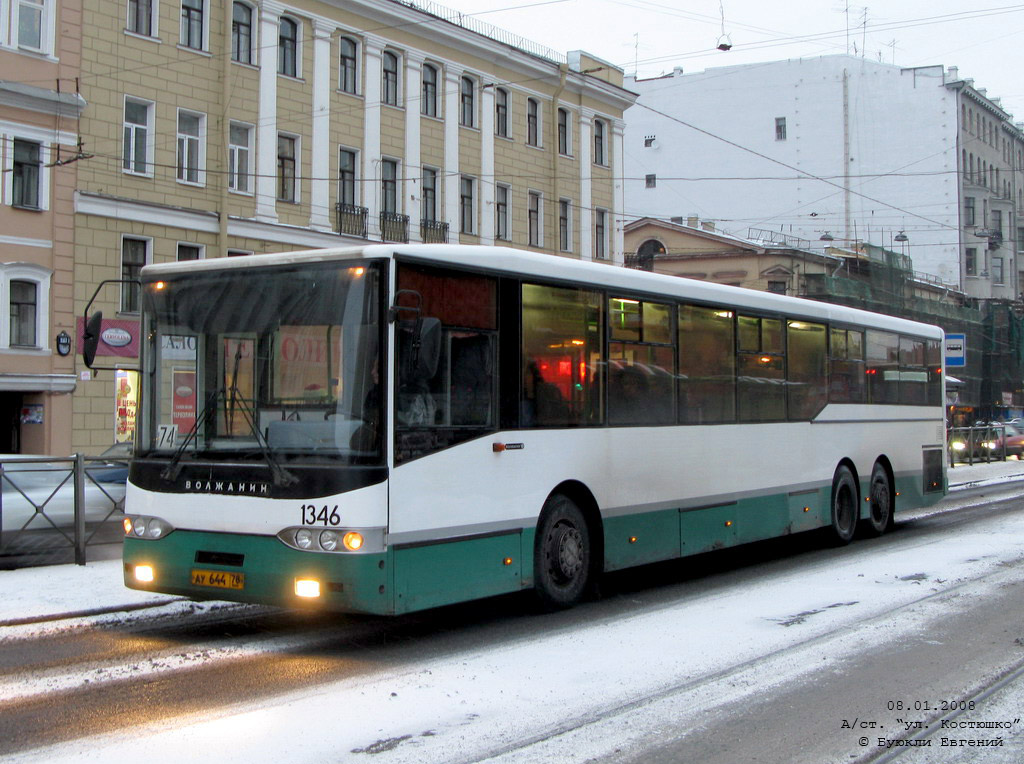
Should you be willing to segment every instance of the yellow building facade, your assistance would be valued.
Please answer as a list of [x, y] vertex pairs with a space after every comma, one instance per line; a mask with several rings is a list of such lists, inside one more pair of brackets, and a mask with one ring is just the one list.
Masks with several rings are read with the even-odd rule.
[[[507, 245], [573, 257], [622, 263], [622, 112], [636, 97], [622, 87], [622, 70], [580, 51], [563, 56], [457, 16], [445, 21], [443, 8], [382, 0], [286, 3], [239, 0], [216, 5], [204, 0], [88, 0], [82, 28], [82, 129], [91, 158], [79, 164], [74, 204], [75, 304], [79, 316], [100, 281], [133, 278], [145, 263], [388, 241]], [[94, 305], [105, 313], [96, 376], [78, 372], [72, 423], [73, 449], [92, 453], [133, 433], [139, 291], [123, 283], [102, 288]]]

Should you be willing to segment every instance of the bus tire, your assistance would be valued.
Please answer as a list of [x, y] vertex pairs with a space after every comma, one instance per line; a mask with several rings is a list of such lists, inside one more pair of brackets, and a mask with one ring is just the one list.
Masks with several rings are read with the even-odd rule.
[[589, 529], [583, 514], [573, 500], [562, 494], [554, 494], [548, 498], [541, 512], [536, 534], [534, 554], [534, 585], [537, 598], [544, 609], [553, 610], [568, 608], [580, 602], [591, 582], [591, 546]]
[[846, 545], [853, 539], [857, 526], [859, 506], [857, 484], [852, 471], [846, 465], [840, 465], [837, 469], [833, 480], [831, 498], [831, 535], [833, 542], [837, 545]]
[[869, 511], [868, 518], [862, 523], [864, 534], [871, 536], [880, 536], [892, 527], [894, 507], [893, 495], [887, 470], [883, 464], [876, 462], [872, 472], [869, 491]]

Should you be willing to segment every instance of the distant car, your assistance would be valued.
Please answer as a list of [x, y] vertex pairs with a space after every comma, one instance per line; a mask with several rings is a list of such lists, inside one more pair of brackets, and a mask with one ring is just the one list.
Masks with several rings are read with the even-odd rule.
[[[74, 460], [55, 457], [13, 454], [0, 456], [2, 470], [0, 502], [0, 518], [4, 532], [74, 527]], [[85, 464], [84, 498], [85, 518], [87, 522], [121, 519], [128, 472], [128, 461], [124, 458], [105, 458], [101, 461], [87, 460]], [[103, 455], [122, 457], [123, 449], [115, 450], [109, 449]]]
[[992, 453], [997, 456], [1001, 456], [1005, 445], [1005, 452], [1007, 456], [1016, 456], [1019, 460], [1024, 452], [1024, 433], [1019, 426], [1012, 424], [1007, 424], [1002, 427], [1002, 431], [1000, 434], [1000, 427], [995, 429], [997, 436], [992, 442]]

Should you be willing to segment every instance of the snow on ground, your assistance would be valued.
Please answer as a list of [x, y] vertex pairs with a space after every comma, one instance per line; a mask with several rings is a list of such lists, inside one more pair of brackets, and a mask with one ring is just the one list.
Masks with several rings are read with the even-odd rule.
[[[173, 721], [173, 728], [137, 728], [15, 756], [11, 762], [103, 762], [111, 760], [144, 760], [152, 764], [190, 760], [201, 750], [203, 760], [246, 763], [362, 760], [371, 752], [379, 763], [451, 762], [493, 755], [501, 762], [545, 762], [553, 759], [581, 761], [606, 753], [661, 725], [679, 725], [682, 714], [713, 714], [718, 706], [826, 666], [842, 652], [826, 645], [831, 638], [850, 639], [849, 629], [885, 630], [886, 640], [912, 635], [955, 608], [955, 598], [935, 597], [920, 603], [927, 594], [958, 587], [971, 596], [981, 596], [1020, 574], [1024, 516], [1006, 515], [997, 526], [960, 530], [955, 545], [933, 536], [886, 550], [862, 543], [840, 558], [800, 565], [797, 570], [769, 572], [759, 581], [659, 606], [645, 606], [629, 616], [600, 619], [558, 633], [529, 637], [384, 673], [366, 675]], [[167, 602], [169, 598], [123, 590], [118, 560], [84, 566], [0, 572], [0, 622], [37, 613], [89, 610], [123, 602]], [[58, 624], [0, 628], [0, 637], [28, 629], [61, 628]], [[730, 680], [696, 687], [700, 679], [725, 672]], [[981, 477], [981, 473], [952, 472], [949, 479]], [[786, 649], [818, 638], [797, 655]], [[680, 703], [687, 693], [700, 692], [699, 702]], [[537, 742], [527, 750], [510, 750], [529, 738]], [[561, 732], [568, 747], [548, 740]], [[600, 719], [609, 710], [619, 713], [611, 722]], [[184, 608], [186, 603], [171, 600], [168, 608]], [[767, 655], [775, 656], [766, 663], [750, 663]], [[888, 612], [903, 607], [897, 619]]]

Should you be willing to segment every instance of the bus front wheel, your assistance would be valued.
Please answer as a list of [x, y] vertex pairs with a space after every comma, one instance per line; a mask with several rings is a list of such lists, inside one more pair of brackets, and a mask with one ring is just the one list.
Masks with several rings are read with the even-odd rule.
[[542, 606], [547, 609], [559, 609], [571, 607], [582, 598], [590, 583], [591, 561], [591, 547], [589, 529], [582, 512], [570, 498], [561, 494], [555, 494], [546, 501], [538, 524], [534, 554], [534, 567], [535, 591]]
[[836, 471], [833, 481], [831, 500], [831, 531], [834, 542], [839, 545], [848, 544], [853, 538], [856, 529], [858, 517], [858, 494], [856, 481], [852, 472], [847, 466], [841, 465]]

